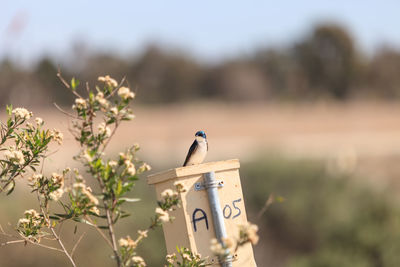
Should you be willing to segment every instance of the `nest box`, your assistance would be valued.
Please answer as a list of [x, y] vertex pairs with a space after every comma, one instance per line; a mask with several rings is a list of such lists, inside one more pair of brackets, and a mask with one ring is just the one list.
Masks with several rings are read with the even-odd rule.
[[[175, 218], [172, 222], [164, 223], [163, 228], [168, 254], [176, 253], [176, 246], [181, 246], [186, 247], [199, 254], [204, 258], [208, 256], [207, 261], [214, 266], [219, 266], [218, 258], [214, 256], [210, 248], [210, 243], [213, 238], [218, 238], [218, 229], [215, 229], [216, 220], [211, 206], [205, 177], [211, 173], [215, 177], [217, 200], [217, 207], [222, 215], [220, 220], [224, 226], [227, 236], [237, 238], [239, 232], [238, 225], [245, 224], [247, 220], [244, 201], [239, 174], [240, 163], [236, 158], [231, 160], [213, 162], [177, 168], [158, 173], [148, 176], [147, 183], [155, 186], [156, 193], [158, 199], [162, 199], [160, 194], [167, 189], [175, 189], [174, 183], [178, 181], [182, 183], [187, 191], [180, 194], [181, 202], [181, 207], [169, 213]], [[252, 267], [256, 265], [251, 244], [247, 243], [236, 251], [233, 256], [232, 266], [243, 267]]]

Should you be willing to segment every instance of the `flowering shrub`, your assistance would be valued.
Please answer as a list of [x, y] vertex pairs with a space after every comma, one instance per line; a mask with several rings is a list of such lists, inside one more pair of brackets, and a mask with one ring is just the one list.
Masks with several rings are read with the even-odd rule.
[[[62, 144], [63, 136], [57, 129], [51, 130], [43, 128], [44, 123], [42, 119], [37, 117], [34, 125], [29, 121], [34, 114], [24, 108], [17, 108], [13, 109], [12, 106], [7, 106], [6, 110], [8, 117], [6, 123], [1, 123], [0, 128], [0, 151], [4, 152], [0, 160], [0, 192], [6, 191], [8, 195], [14, 190], [15, 184], [15, 178], [25, 173], [28, 168], [35, 171], [38, 166], [48, 150], [48, 144], [52, 141]], [[13, 143], [7, 147], [4, 147], [6, 142]]]
[[[105, 150], [120, 124], [135, 118], [129, 104], [136, 96], [130, 89], [107, 75], [98, 79], [99, 84], [92, 89], [86, 83], [86, 95], [78, 94], [79, 81], [73, 79], [69, 85], [59, 73], [59, 77], [66, 87], [76, 96], [71, 113], [58, 107], [63, 113], [72, 118], [71, 133], [80, 146], [80, 151], [73, 158], [81, 164], [85, 171], [85, 177], [76, 169], [67, 168], [60, 172], [54, 172], [50, 175], [45, 175], [36, 168], [45, 157], [50, 142], [62, 143], [63, 135], [60, 131], [44, 129], [44, 121], [40, 118], [35, 118], [35, 126], [28, 121], [34, 114], [23, 108], [7, 107], [8, 121], [1, 125], [1, 140], [0, 147], [4, 157], [0, 161], [1, 174], [0, 179], [0, 190], [10, 194], [15, 186], [15, 178], [24, 174], [28, 168], [33, 172], [28, 179], [28, 184], [37, 197], [39, 211], [31, 209], [24, 212], [24, 217], [19, 220], [16, 229], [22, 239], [10, 241], [3, 244], [22, 242], [30, 243], [62, 252], [67, 256], [73, 266], [76, 266], [73, 258], [73, 254], [81, 238], [77, 242], [71, 251], [64, 246], [63, 240], [56, 229], [68, 220], [87, 224], [97, 231], [109, 246], [117, 266], [146, 266], [145, 260], [136, 253], [137, 247], [148, 235], [148, 231], [173, 220], [169, 213], [180, 206], [180, 193], [187, 191], [181, 183], [175, 183], [175, 190], [167, 189], [162, 193], [151, 222], [147, 229], [139, 230], [134, 240], [129, 235], [117, 239], [114, 228], [119, 220], [129, 216], [124, 207], [124, 202], [136, 202], [140, 199], [128, 197], [139, 175], [151, 169], [148, 164], [140, 161], [137, 157], [138, 145], [133, 146], [120, 153], [114, 158], [106, 157]], [[179, 266], [206, 266], [200, 256], [185, 248], [178, 249], [181, 260], [174, 256], [167, 257], [168, 267], [175, 263]], [[237, 242], [240, 245], [256, 237], [243, 230], [243, 237]], [[59, 248], [40, 244], [42, 239], [57, 242]], [[85, 182], [90, 179], [95, 183], [96, 193]], [[63, 213], [54, 213], [50, 207], [61, 206]], [[6, 141], [12, 142], [11, 146], [2, 148]]]

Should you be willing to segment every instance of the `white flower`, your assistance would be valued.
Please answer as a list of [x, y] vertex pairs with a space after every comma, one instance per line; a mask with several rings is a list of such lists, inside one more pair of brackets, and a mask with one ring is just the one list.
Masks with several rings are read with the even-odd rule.
[[12, 112], [15, 116], [17, 118], [26, 119], [24, 120], [30, 119], [30, 118], [33, 114], [33, 113], [24, 108], [14, 108]]
[[25, 224], [29, 224], [30, 222], [30, 220], [25, 218], [21, 218], [20, 220], [19, 218], [18, 225], [18, 226], [25, 225]]
[[110, 75], [106, 75], [106, 76], [103, 77], [103, 76], [98, 77], [98, 81], [106, 83], [107, 85], [113, 87], [117, 87], [118, 85], [117, 81], [109, 76]]
[[34, 119], [36, 120], [35, 121], [37, 125], [38, 126], [42, 125], [44, 122], [42, 118], [38, 117]]
[[82, 156], [86, 161], [91, 162], [92, 160], [92, 158], [86, 150]]
[[27, 209], [24, 213], [25, 216], [27, 216], [27, 215], [31, 217], [38, 217], [39, 215], [36, 210], [32, 209], [28, 210]]
[[50, 130], [50, 135], [52, 136], [53, 140], [57, 142], [60, 146], [62, 143], [63, 139], [63, 135], [59, 130], [55, 129], [54, 128], [51, 132]]
[[259, 237], [257, 233], [258, 229], [258, 227], [257, 225], [246, 222], [245, 224], [239, 225], [240, 232], [241, 236], [243, 235], [245, 240], [243, 241], [245, 242], [249, 241], [250, 242], [254, 245], [255, 245], [258, 243]]
[[124, 163], [126, 166], [126, 172], [130, 175], [132, 176], [136, 174], [136, 169], [134, 165], [131, 161], [127, 159], [127, 160], [124, 161]]
[[74, 189], [78, 189], [82, 190], [86, 189], [86, 185], [84, 183], [78, 182], [79, 183], [74, 183], [73, 186]]
[[191, 259], [190, 255], [186, 254], [184, 254], [183, 253], [182, 258], [187, 261], [191, 261]]
[[95, 99], [99, 102], [99, 104], [102, 106], [106, 108], [109, 106], [109, 102], [104, 98], [104, 94], [101, 92], [100, 92], [96, 95]]
[[124, 118], [126, 118], [128, 120], [132, 120], [136, 117], [135, 116], [134, 114], [127, 114], [127, 116], [126, 114]]
[[229, 248], [233, 248], [234, 247], [234, 243], [235, 243], [233, 239], [234, 238], [228, 237], [224, 237], [226, 238], [222, 238], [223, 244], [224, 242], [225, 247]]
[[98, 199], [94, 196], [93, 195], [91, 192], [92, 191], [90, 187], [87, 187], [84, 183], [80, 182], [78, 183], [74, 183], [73, 185], [73, 189], [79, 191], [81, 191], [89, 200], [93, 205], [98, 205], [99, 203]]
[[113, 168], [117, 167], [118, 165], [117, 161], [113, 160], [112, 160], [108, 162], [109, 166]]
[[103, 122], [98, 125], [98, 129], [99, 133], [106, 136], [107, 137], [109, 137], [111, 134], [111, 129], [108, 127], [107, 127], [105, 122]]
[[42, 174], [34, 174], [34, 175], [28, 178], [28, 182], [29, 181], [34, 184], [35, 182], [36, 184], [36, 181], [44, 177], [43, 176]]
[[62, 187], [64, 184], [64, 177], [60, 174], [53, 172], [51, 175], [52, 182], [56, 184], [58, 184]]
[[155, 210], [155, 212], [158, 216], [159, 219], [163, 222], [168, 222], [170, 219], [168, 212], [165, 211], [159, 207], [158, 206]]
[[138, 230], [138, 233], [140, 237], [145, 238], [148, 236], [148, 230]]
[[123, 99], [133, 99], [135, 95], [133, 92], [132, 93], [128, 87], [120, 87], [118, 91], [118, 95]]
[[216, 255], [221, 256], [219, 255], [224, 255], [226, 252], [225, 248], [223, 248], [222, 244], [220, 242], [219, 243], [217, 239], [213, 238], [211, 241], [210, 250]]
[[119, 114], [118, 113], [118, 108], [117, 107], [113, 107], [109, 110], [115, 115]]
[[120, 247], [127, 247], [128, 246], [128, 242], [127, 239], [123, 238], [120, 238], [118, 242]]
[[61, 198], [64, 192], [65, 191], [61, 188], [58, 189], [50, 193], [49, 192], [49, 196], [52, 200], [57, 201]]
[[138, 172], [141, 173], [146, 171], [150, 171], [151, 170], [151, 166], [146, 163], [144, 163], [140, 168], [139, 166]]
[[167, 254], [166, 256], [166, 260], [169, 264], [173, 264], [175, 260], [176, 254], [174, 253], [172, 254]]
[[75, 100], [75, 104], [74, 106], [79, 109], [85, 109], [87, 106], [86, 100], [82, 98], [78, 98], [76, 99]]
[[90, 210], [91, 212], [96, 214], [97, 215], [101, 214], [100, 213], [99, 209], [95, 206], [91, 207], [93, 208], [90, 208], [89, 212]]
[[161, 194], [161, 197], [165, 198], [169, 197], [176, 196], [176, 192], [172, 191], [174, 190], [169, 189], [165, 189]]
[[142, 257], [138, 256], [134, 256], [131, 258], [132, 262], [141, 267], [145, 267], [146, 265], [146, 264]]
[[15, 148], [11, 147], [6, 151], [4, 153], [5, 156], [9, 161], [14, 162], [20, 165], [24, 164], [25, 162], [24, 156], [22, 152], [18, 150], [15, 150]]
[[119, 239], [118, 244], [119, 242], [119, 246], [124, 247], [130, 248], [132, 249], [136, 248], [137, 244], [135, 241], [130, 238], [130, 236], [125, 237], [127, 238], [123, 238]]

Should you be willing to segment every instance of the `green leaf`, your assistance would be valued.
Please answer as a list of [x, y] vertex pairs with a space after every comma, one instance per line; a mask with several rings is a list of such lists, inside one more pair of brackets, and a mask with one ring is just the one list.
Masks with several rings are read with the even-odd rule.
[[75, 91], [77, 86], [79, 86], [80, 83], [78, 79], [77, 81], [74, 77], [71, 79], [71, 88], [74, 92]]
[[73, 217], [73, 214], [72, 213], [68, 214], [60, 214], [56, 213], [55, 215], [56, 215], [62, 218], [69, 219]]
[[5, 191], [7, 191], [7, 194], [5, 195], [9, 195], [14, 191], [15, 187], [15, 181], [13, 180], [11, 180], [9, 184], [5, 187]]
[[11, 116], [13, 108], [12, 105], [7, 105], [6, 107], [6, 111], [9, 116]]
[[123, 181], [119, 180], [117, 186], [116, 191], [115, 189], [115, 193], [118, 197], [121, 193], [122, 189], [122, 182]]
[[49, 218], [55, 220], [60, 220], [60, 217], [52, 215], [50, 215]]
[[121, 218], [124, 218], [129, 216], [132, 214], [126, 213], [124, 214], [123, 215], [122, 213]]

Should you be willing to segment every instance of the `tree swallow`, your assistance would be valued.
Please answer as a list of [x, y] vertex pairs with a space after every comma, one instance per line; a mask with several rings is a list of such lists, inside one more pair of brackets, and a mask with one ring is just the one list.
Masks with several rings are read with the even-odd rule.
[[204, 131], [197, 131], [195, 135], [195, 139], [193, 143], [190, 148], [184, 163], [183, 166], [193, 165], [202, 163], [207, 153], [208, 149], [208, 143], [206, 137], [206, 135]]

